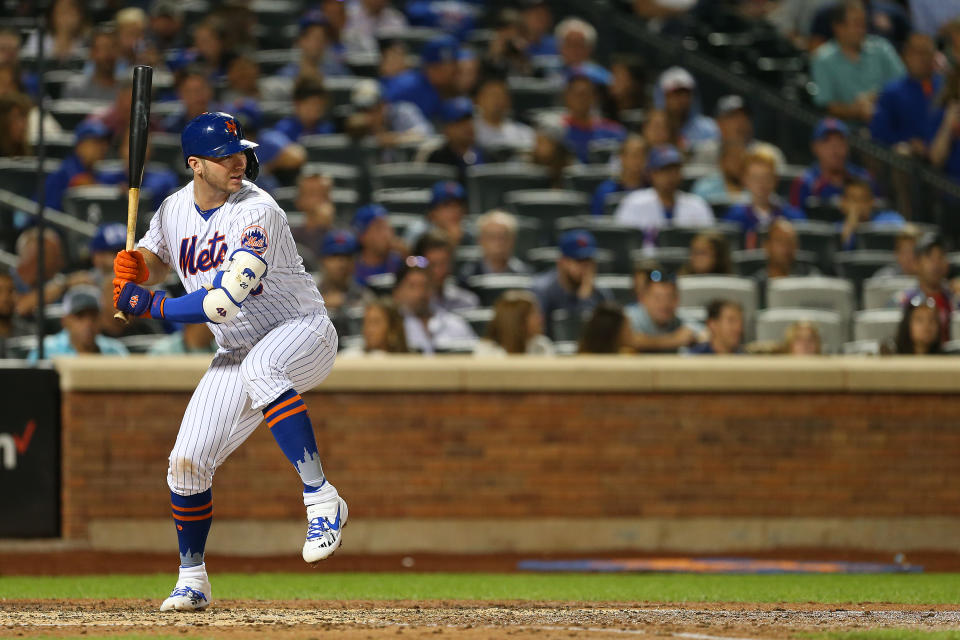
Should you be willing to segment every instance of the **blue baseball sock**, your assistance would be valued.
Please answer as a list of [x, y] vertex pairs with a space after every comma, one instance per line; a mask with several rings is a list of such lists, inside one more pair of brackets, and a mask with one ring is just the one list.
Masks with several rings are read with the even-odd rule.
[[263, 414], [273, 436], [283, 452], [299, 473], [303, 486], [305, 501], [310, 504], [331, 499], [336, 495], [336, 491], [325, 479], [321, 464], [315, 436], [304, 402], [297, 392], [291, 388], [263, 409]]
[[173, 516], [176, 526], [179, 544], [181, 568], [188, 568], [203, 564], [206, 540], [212, 523], [212, 490], [209, 489], [201, 493], [188, 496], [181, 496], [171, 491], [171, 497]]

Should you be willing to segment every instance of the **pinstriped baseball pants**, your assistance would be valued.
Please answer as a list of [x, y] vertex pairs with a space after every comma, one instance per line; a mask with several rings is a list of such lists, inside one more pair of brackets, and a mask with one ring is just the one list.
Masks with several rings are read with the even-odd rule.
[[219, 351], [190, 399], [176, 441], [170, 454], [167, 478], [170, 490], [179, 495], [192, 495], [210, 489], [215, 471], [253, 432], [263, 419], [261, 409], [290, 388], [304, 393], [326, 378], [333, 366], [338, 345], [338, 338], [332, 323], [326, 315], [313, 315], [287, 321], [274, 328], [247, 351]]

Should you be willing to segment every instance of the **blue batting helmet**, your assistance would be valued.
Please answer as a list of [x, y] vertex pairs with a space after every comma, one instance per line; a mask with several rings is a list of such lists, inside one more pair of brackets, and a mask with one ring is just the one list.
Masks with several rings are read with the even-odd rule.
[[243, 151], [247, 158], [245, 176], [250, 180], [255, 180], [259, 172], [259, 161], [254, 150], [259, 144], [244, 139], [241, 123], [231, 115], [223, 112], [206, 112], [189, 121], [181, 135], [181, 144], [185, 165], [190, 156], [205, 157], [224, 157]]

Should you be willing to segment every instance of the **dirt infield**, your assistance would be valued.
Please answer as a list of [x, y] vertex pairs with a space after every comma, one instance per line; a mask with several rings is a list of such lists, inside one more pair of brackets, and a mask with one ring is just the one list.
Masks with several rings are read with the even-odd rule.
[[950, 607], [909, 606], [833, 607], [805, 605], [721, 604], [710, 605], [471, 602], [274, 602], [218, 601], [208, 612], [159, 614], [156, 602], [133, 600], [81, 600], [56, 603], [45, 601], [0, 601], [0, 637], [105, 637], [131, 633], [192, 638], [280, 638], [293, 640], [321, 638], [335, 632], [343, 640], [395, 638], [450, 638], [472, 640], [503, 638], [510, 635], [548, 639], [636, 637], [640, 638], [669, 637], [708, 640], [712, 638], [787, 638], [808, 632], [889, 628], [928, 630], [960, 629], [960, 611]]

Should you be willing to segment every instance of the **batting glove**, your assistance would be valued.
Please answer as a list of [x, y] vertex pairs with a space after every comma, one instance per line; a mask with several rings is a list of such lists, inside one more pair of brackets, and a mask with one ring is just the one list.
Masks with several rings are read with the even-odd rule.
[[114, 300], [115, 308], [123, 312], [136, 316], [150, 316], [150, 311], [154, 296], [153, 292], [132, 282], [119, 279], [114, 279]]
[[149, 277], [149, 271], [142, 253], [136, 250], [132, 251], [123, 250], [118, 252], [114, 260], [114, 271], [115, 277], [138, 284], [146, 281]]

